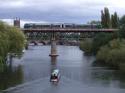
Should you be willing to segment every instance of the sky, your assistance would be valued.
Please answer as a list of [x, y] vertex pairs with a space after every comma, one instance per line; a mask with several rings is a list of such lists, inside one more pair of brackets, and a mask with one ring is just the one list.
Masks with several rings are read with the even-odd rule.
[[104, 9], [104, 7], [108, 7], [110, 12], [110, 13], [117, 12], [119, 16], [121, 16], [125, 14], [125, 0], [0, 0], [0, 19], [9, 23], [11, 23], [13, 22], [12, 18], [13, 19], [17, 17], [21, 19], [21, 23], [22, 25], [27, 22], [42, 22], [42, 23], [46, 22], [53, 23], [57, 22], [62, 23], [86, 23], [92, 20], [100, 20], [100, 15], [101, 15], [100, 11]]

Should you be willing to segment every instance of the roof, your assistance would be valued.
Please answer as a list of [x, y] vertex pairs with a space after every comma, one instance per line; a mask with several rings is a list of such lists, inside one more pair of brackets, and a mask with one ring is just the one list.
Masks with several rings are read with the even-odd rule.
[[59, 72], [58, 68], [57, 70], [56, 68], [54, 71], [53, 69], [52, 75], [57, 75]]

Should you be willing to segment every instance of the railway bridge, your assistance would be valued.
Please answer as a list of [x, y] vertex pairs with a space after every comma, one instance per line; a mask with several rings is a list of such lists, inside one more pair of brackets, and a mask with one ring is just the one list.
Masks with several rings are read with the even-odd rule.
[[[118, 29], [102, 29], [99, 27], [95, 25], [91, 25], [75, 24], [62, 24], [58, 23], [54, 24], [55, 23], [51, 24], [41, 24], [31, 23], [27, 23], [23, 26], [25, 27], [21, 29], [24, 33], [26, 36], [28, 40], [35, 39], [50, 40], [51, 44], [51, 51], [50, 55], [51, 57], [58, 56], [56, 48], [56, 40], [59, 40], [67, 38], [70, 39], [80, 40], [87, 37], [90, 38], [94, 37], [96, 35], [94, 34], [101, 33], [112, 33], [118, 31]], [[20, 19], [17, 19], [17, 17], [14, 21], [14, 26], [20, 28]]]
[[50, 55], [51, 57], [58, 56], [56, 48], [56, 40], [63, 38], [65, 38], [65, 36], [71, 36], [71, 37], [76, 39], [76, 38], [80, 40], [82, 38], [90, 37], [88, 38], [90, 38], [95, 36], [95, 34], [100, 33], [112, 33], [118, 31], [118, 29], [90, 29], [92, 28], [88, 29], [86, 29], [76, 28], [78, 29], [74, 28], [40, 28], [36, 29], [32, 28], [25, 28], [21, 29], [27, 37], [27, 39], [34, 38], [38, 38], [43, 36], [44, 39], [49, 39], [51, 42], [51, 51]]

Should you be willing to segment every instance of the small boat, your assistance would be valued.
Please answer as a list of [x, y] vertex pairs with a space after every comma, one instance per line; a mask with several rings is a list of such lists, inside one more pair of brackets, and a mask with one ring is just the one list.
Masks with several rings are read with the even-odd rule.
[[24, 49], [23, 48], [22, 53], [25, 53], [26, 50]]
[[52, 71], [50, 79], [50, 82], [58, 82], [60, 79], [60, 75], [61, 77], [60, 72], [58, 69], [56, 69]]

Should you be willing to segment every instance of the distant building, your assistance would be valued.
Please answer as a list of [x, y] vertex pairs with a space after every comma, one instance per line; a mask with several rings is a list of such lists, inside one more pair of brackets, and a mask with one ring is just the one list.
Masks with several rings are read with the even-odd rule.
[[16, 18], [15, 20], [14, 18], [14, 23], [13, 23], [15, 27], [20, 28], [20, 18]]

